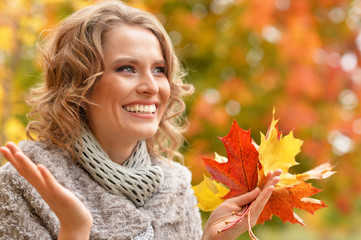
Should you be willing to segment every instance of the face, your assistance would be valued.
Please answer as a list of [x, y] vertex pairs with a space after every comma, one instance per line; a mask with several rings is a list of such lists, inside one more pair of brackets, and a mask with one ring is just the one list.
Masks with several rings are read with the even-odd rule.
[[150, 30], [137, 26], [120, 25], [115, 27], [106, 33], [103, 46], [104, 58], [104, 73], [102, 77], [96, 84], [91, 99], [98, 106], [91, 106], [87, 114], [88, 118], [88, 122], [95, 136], [101, 144], [108, 144], [135, 143], [139, 140], [149, 138], [155, 135], [161, 120], [166, 110], [168, 101], [170, 94], [170, 85], [165, 72], [165, 62], [158, 39]]

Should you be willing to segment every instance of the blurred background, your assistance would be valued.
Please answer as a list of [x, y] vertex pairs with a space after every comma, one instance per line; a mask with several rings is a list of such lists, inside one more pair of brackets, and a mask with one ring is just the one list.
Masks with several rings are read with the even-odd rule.
[[[361, 239], [361, 150], [360, 146], [361, 128], [361, 0], [184, 0], [180, 1], [166, 0], [128, 0], [129, 5], [144, 9], [155, 14], [165, 27], [173, 41], [176, 51], [188, 73], [187, 80], [195, 85], [196, 93], [186, 99], [190, 127], [186, 136], [188, 142], [182, 150], [185, 155], [185, 163], [193, 173], [193, 184], [199, 183], [206, 171], [200, 157], [212, 157], [215, 151], [225, 156], [224, 147], [217, 137], [226, 135], [234, 118], [243, 129], [252, 129], [252, 138], [260, 143], [260, 132], [265, 133], [271, 120], [273, 105], [276, 110], [276, 118], [280, 118], [279, 127], [285, 134], [294, 129], [294, 136], [305, 141], [296, 159], [301, 164], [291, 169], [294, 173], [300, 173], [328, 161], [336, 165], [337, 174], [326, 180], [312, 182], [315, 187], [325, 190], [313, 197], [323, 200], [329, 207], [318, 211], [313, 215], [295, 210], [304, 220], [307, 226], [284, 224], [275, 216], [272, 221], [255, 227], [253, 232], [261, 239]], [[25, 138], [26, 114], [29, 110], [24, 101], [24, 95], [30, 87], [41, 81], [41, 65], [36, 46], [40, 33], [45, 29], [54, 28], [57, 22], [78, 9], [94, 2], [81, 0], [0, 0], [0, 146], [9, 140], [17, 142]], [[250, 239], [245, 234], [238, 239]], [[202, 213], [205, 220], [210, 213]]]

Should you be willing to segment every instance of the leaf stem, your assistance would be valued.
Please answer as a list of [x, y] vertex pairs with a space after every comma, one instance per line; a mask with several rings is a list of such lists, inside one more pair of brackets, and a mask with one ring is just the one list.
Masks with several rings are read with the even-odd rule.
[[252, 230], [251, 219], [251, 211], [254, 205], [255, 201], [254, 201], [250, 204], [245, 205], [245, 208], [240, 212], [242, 213], [237, 213], [233, 212], [232, 214], [238, 216], [238, 218], [234, 221], [230, 222], [226, 221], [225, 222], [226, 225], [231, 224], [230, 226], [227, 226], [227, 228], [223, 229], [220, 231], [217, 232], [220, 233], [228, 230], [234, 226], [239, 222], [247, 215], [248, 217], [248, 229], [249, 235], [252, 240], [258, 240], [258, 239], [254, 234]]
[[249, 235], [252, 240], [258, 240], [258, 239], [254, 234], [252, 230], [251, 219], [251, 211], [254, 205], [255, 201], [253, 201], [250, 206], [249, 208], [248, 215], [248, 229]]

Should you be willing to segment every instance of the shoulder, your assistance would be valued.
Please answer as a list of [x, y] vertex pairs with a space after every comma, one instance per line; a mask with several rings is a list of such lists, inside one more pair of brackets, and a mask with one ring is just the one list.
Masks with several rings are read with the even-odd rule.
[[17, 183], [19, 184], [23, 183], [22, 178], [18, 173], [16, 169], [8, 162], [1, 166], [0, 169], [0, 190], [1, 192], [5, 190], [3, 189], [10, 189], [13, 185], [13, 183]]
[[161, 167], [163, 171], [165, 180], [171, 178], [176, 179], [188, 185], [190, 185], [191, 179], [192, 178], [191, 171], [185, 166], [177, 162], [173, 161], [168, 161], [157, 159], [152, 159], [153, 163]]
[[76, 180], [86, 177], [86, 173], [79, 166], [76, 162], [72, 161], [69, 153], [61, 148], [51, 145], [46, 144], [38, 141], [32, 141], [26, 140], [19, 143], [19, 146], [26, 155], [36, 164], [41, 164], [46, 166], [57, 180], [60, 183], [64, 186], [66, 186], [69, 190], [74, 191], [78, 184]]
[[170, 234], [178, 239], [200, 239], [201, 231], [201, 223], [199, 210], [196, 206], [197, 203], [191, 187], [191, 172], [187, 167], [177, 162], [171, 161], [166, 161], [157, 159], [153, 159], [153, 164], [160, 166], [163, 170], [164, 174], [164, 180], [158, 192], [146, 203], [144, 207], [149, 214], [153, 218], [152, 224], [155, 229], [156, 239], [167, 239]]
[[70, 154], [62, 149], [58, 147], [54, 146], [38, 141], [36, 141], [24, 140], [19, 143], [19, 146], [26, 155], [33, 161], [37, 164], [41, 163], [45, 165], [49, 164], [55, 160], [66, 160], [70, 159]]
[[177, 162], [171, 161], [167, 161], [156, 159], [155, 161], [153, 158], [153, 164], [160, 166], [162, 168], [164, 176], [163, 184], [161, 186], [159, 190], [161, 192], [170, 194], [170, 193], [174, 194], [179, 195], [179, 194], [184, 196], [184, 193], [190, 193], [188, 197], [193, 197], [191, 192], [191, 183], [192, 175], [190, 170], [185, 166]]
[[42, 164], [46, 166], [51, 172], [58, 181], [61, 182], [66, 179], [78, 168], [71, 159], [70, 154], [66, 151], [56, 146], [47, 144], [42, 142], [36, 141], [24, 140], [26, 141], [21, 141], [18, 145], [27, 156], [36, 164]]

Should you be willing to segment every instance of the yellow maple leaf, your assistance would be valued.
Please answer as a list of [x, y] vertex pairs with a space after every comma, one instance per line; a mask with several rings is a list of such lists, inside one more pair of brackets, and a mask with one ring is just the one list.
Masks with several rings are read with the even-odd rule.
[[278, 131], [277, 124], [278, 120], [274, 119], [275, 110], [273, 110], [273, 115], [272, 122], [265, 137], [261, 132], [261, 143], [258, 150], [259, 152], [259, 159], [263, 168], [260, 174], [261, 179], [265, 173], [279, 169], [283, 171], [278, 184], [279, 187], [290, 186], [312, 179], [324, 179], [334, 174], [333, 167], [330, 163], [326, 163], [304, 173], [293, 175], [288, 172], [289, 168], [298, 164], [295, 160], [295, 157], [300, 151], [303, 141], [294, 138], [292, 130], [286, 137], [282, 137], [282, 133]]
[[221, 198], [224, 197], [229, 191], [229, 189], [224, 186], [216, 181], [211, 179], [204, 175], [204, 178], [202, 182], [197, 185], [192, 187], [193, 190], [198, 200], [198, 204], [197, 205], [201, 210], [206, 211], [212, 211], [225, 200]]
[[290, 185], [298, 183], [296, 176], [288, 173], [289, 168], [293, 166], [298, 164], [295, 160], [295, 156], [300, 152], [300, 148], [304, 142], [294, 137], [292, 130], [287, 136], [283, 137], [281, 132], [278, 131], [277, 124], [278, 120], [274, 119], [275, 110], [273, 110], [273, 118], [267, 134], [266, 136], [261, 133], [261, 143], [258, 150], [259, 154], [259, 159], [262, 165], [264, 174], [274, 170], [281, 169], [283, 173], [280, 177], [279, 185]]

